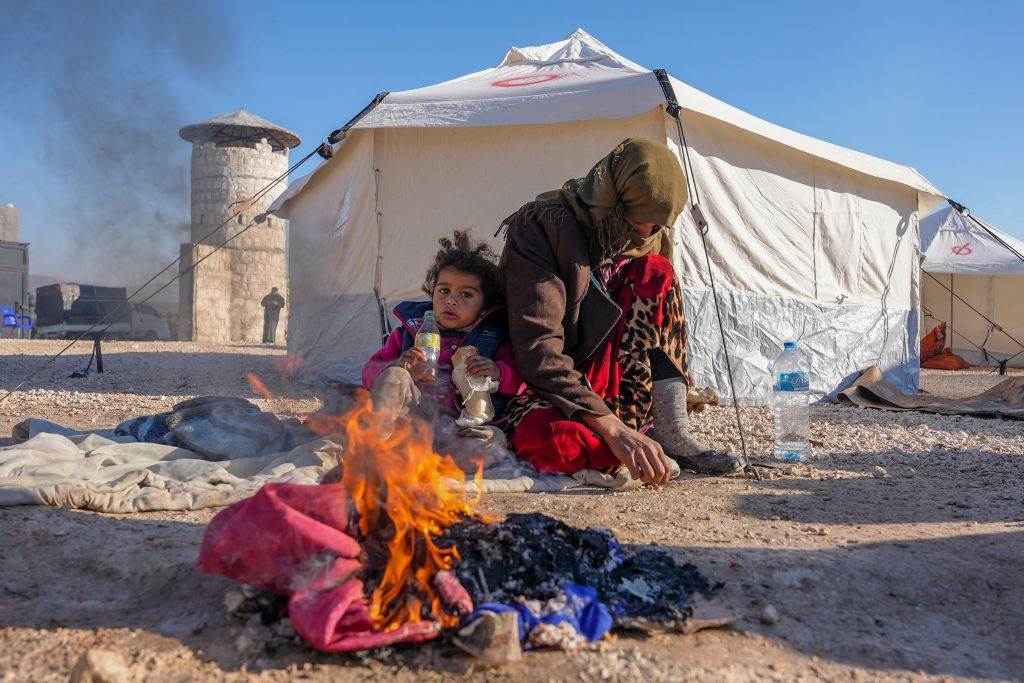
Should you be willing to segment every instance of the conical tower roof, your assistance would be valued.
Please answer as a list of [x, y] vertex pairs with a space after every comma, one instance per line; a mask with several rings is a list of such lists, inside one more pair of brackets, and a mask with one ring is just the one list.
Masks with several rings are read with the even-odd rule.
[[192, 142], [212, 142], [220, 144], [236, 142], [257, 142], [264, 137], [275, 150], [289, 149], [298, 146], [301, 141], [298, 135], [272, 123], [243, 109], [215, 117], [199, 123], [189, 125], [180, 129], [179, 134], [183, 139]]

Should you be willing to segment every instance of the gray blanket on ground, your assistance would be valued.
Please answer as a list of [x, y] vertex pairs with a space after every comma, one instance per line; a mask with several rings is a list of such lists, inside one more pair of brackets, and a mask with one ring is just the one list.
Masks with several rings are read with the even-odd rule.
[[327, 470], [339, 464], [340, 448], [326, 440], [311, 441], [291, 450], [257, 456], [218, 460], [210, 460], [196, 453], [179, 447], [134, 441], [121, 443], [95, 434], [73, 434], [39, 433], [22, 443], [0, 450], [0, 506], [21, 505], [47, 505], [119, 513], [161, 510], [191, 510], [228, 505], [253, 495], [264, 484], [272, 481], [315, 485]]
[[845, 402], [864, 407], [886, 410], [903, 411], [910, 410], [949, 415], [968, 415], [1024, 419], [1024, 377], [1009, 378], [980, 394], [964, 398], [951, 398], [917, 394], [909, 395], [900, 391], [885, 378], [877, 365], [863, 371], [850, 387], [839, 392], [836, 398], [837, 403]]

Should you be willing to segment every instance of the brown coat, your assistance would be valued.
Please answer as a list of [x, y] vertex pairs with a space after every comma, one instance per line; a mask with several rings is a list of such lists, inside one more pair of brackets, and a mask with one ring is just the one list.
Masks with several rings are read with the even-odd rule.
[[520, 211], [508, 227], [507, 241], [500, 260], [500, 268], [506, 293], [510, 338], [519, 371], [527, 385], [572, 418], [578, 411], [602, 416], [611, 412], [603, 400], [586, 386], [578, 369], [595, 351], [613, 329], [623, 311], [591, 280], [591, 270], [600, 263], [600, 253], [589, 245], [587, 238], [571, 210], [560, 205], [534, 204], [531, 210]]

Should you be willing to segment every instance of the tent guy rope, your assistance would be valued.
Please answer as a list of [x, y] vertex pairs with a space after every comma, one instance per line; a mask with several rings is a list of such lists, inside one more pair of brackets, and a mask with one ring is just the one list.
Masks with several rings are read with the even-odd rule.
[[684, 166], [684, 175], [688, 185], [691, 214], [700, 232], [716, 314], [724, 352], [727, 372], [742, 452], [742, 461], [744, 472], [760, 480], [760, 475], [750, 462], [747, 451], [743, 426], [734, 382], [728, 345], [725, 334], [719, 299], [714, 280], [706, 237], [709, 230], [709, 224], [700, 205], [700, 197], [689, 154], [681, 119], [682, 107], [678, 102], [666, 69], [655, 69], [654, 73], [665, 96], [667, 113], [672, 116], [675, 121], [681, 147]]

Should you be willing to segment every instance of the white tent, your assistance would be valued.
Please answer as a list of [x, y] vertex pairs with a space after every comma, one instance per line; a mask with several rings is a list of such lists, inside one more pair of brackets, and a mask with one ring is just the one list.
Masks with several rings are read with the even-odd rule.
[[[334, 158], [294, 184], [275, 202], [274, 211], [291, 220], [289, 351], [304, 358], [307, 371], [323, 379], [357, 381], [361, 364], [380, 345], [382, 311], [418, 294], [427, 263], [440, 237], [465, 227], [501, 248], [500, 238], [491, 238], [501, 219], [538, 194], [582, 174], [626, 136], [642, 136], [662, 141], [681, 154], [675, 122], [666, 112], [666, 96], [654, 73], [620, 56], [580, 29], [564, 40], [543, 46], [510, 49], [498, 66], [429, 87], [386, 95], [345, 128]], [[670, 77], [682, 114], [694, 184], [711, 226], [707, 239], [739, 397], [746, 402], [764, 402], [770, 395], [769, 367], [786, 339], [800, 339], [813, 365], [812, 391], [830, 393], [860, 368], [877, 363], [900, 388], [916, 390], [918, 375], [918, 217], [936, 207], [942, 194], [915, 170], [793, 132], [747, 114]], [[709, 288], [709, 273], [699, 235], [687, 211], [675, 227], [677, 268], [685, 290], [691, 367], [699, 380], [729, 394], [724, 355]]]
[[[957, 333], [947, 332], [947, 341], [954, 351], [973, 364], [991, 363], [1015, 355], [1023, 349], [1012, 339], [1024, 340], [1024, 242], [1005, 233], [974, 216], [965, 215], [950, 206], [921, 219], [920, 225], [923, 257], [921, 268], [929, 275], [922, 278], [921, 304], [924, 315], [923, 335], [943, 320]], [[1008, 364], [1024, 368], [1024, 353]]]

